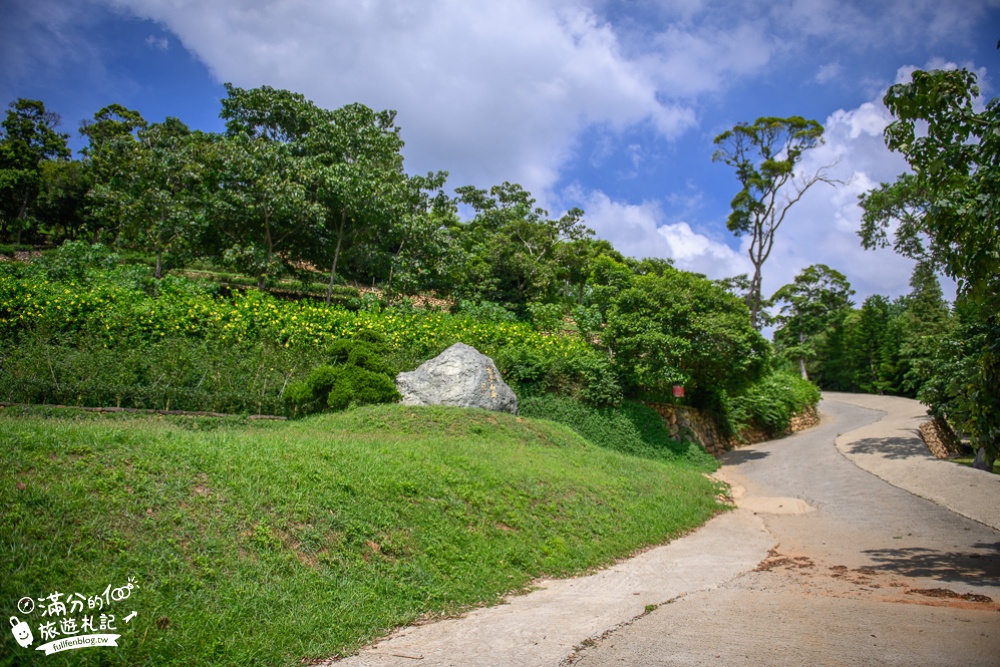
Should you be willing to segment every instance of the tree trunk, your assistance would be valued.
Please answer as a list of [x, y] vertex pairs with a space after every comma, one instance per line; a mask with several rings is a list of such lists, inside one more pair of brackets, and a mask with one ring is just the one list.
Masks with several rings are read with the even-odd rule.
[[162, 272], [162, 249], [157, 249], [156, 265], [155, 270], [155, 278], [160, 281]]
[[326, 300], [327, 305], [331, 304], [332, 293], [332, 289], [334, 285], [337, 265], [341, 248], [346, 218], [346, 210], [342, 210], [342, 215], [338, 233], [337, 242], [331, 273]]
[[[394, 273], [395, 263], [394, 261], [390, 263], [390, 272], [388, 277], [388, 281], [385, 292], [387, 303], [392, 299], [392, 285]], [[394, 260], [399, 256], [405, 244], [405, 238], [404, 238], [393, 257]]]
[[[799, 358], [800, 375], [803, 379], [808, 381], [808, 374], [807, 372], [805, 355], [800, 353]], [[806, 337], [804, 332], [800, 330], [799, 335], [800, 350], [805, 343]]]
[[762, 280], [761, 273], [761, 269], [752, 256], [751, 257], [755, 267], [754, 275], [751, 281], [750, 289], [747, 295], [747, 299], [751, 312], [751, 324], [757, 331], [761, 330], [758, 322], [761, 303], [761, 284]]
[[972, 466], [977, 469], [992, 472], [996, 458], [996, 451], [990, 450], [981, 445], [978, 449]]

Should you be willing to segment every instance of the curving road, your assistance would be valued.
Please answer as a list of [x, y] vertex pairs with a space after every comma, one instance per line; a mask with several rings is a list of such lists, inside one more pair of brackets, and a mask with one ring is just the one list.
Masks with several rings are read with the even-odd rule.
[[[588, 667], [611, 665], [907, 665], [1000, 665], [1000, 532], [996, 531], [1000, 482], [996, 477], [933, 460], [913, 434], [920, 406], [904, 399], [827, 394], [820, 408], [824, 419], [819, 427], [792, 437], [730, 452], [719, 474], [732, 485], [737, 504], [759, 516], [776, 543], [768, 557], [754, 569], [713, 589], [682, 596], [608, 635], [564, 663]], [[927, 500], [883, 480], [888, 479], [938, 501]], [[966, 518], [943, 504], [979, 519]]]
[[820, 407], [824, 419], [818, 427], [791, 437], [729, 452], [718, 475], [730, 484], [738, 509], [716, 517], [695, 533], [584, 578], [538, 582], [538, 590], [458, 618], [403, 629], [338, 664], [371, 667], [427, 666], [481, 667], [710, 665], [715, 666], [1000, 665], [1000, 478], [931, 458], [915, 432], [925, 409], [907, 399], [827, 393]]

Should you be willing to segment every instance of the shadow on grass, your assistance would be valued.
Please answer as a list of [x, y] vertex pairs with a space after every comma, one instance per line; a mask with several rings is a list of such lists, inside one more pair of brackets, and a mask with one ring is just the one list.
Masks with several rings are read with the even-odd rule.
[[770, 452], [748, 449], [740, 449], [727, 452], [722, 457], [723, 465], [737, 465], [748, 462], [763, 459], [770, 456]]
[[978, 543], [971, 546], [977, 551], [940, 551], [918, 547], [891, 549], [876, 549], [863, 551], [875, 562], [871, 569], [912, 577], [924, 577], [949, 582], [963, 582], [972, 585], [1000, 586], [1000, 542], [994, 543]]
[[871, 438], [863, 439], [848, 445], [848, 453], [855, 454], [878, 454], [888, 459], [899, 460], [916, 457], [932, 457], [931, 453], [916, 430], [912, 430], [913, 437], [905, 437]]

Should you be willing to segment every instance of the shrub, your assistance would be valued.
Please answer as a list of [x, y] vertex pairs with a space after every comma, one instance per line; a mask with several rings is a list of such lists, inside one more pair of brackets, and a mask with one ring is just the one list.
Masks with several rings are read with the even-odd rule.
[[578, 330], [581, 335], [587, 338], [599, 332], [603, 321], [603, 316], [598, 306], [594, 305], [586, 306], [582, 305], [578, 305], [573, 308], [572, 314]]
[[50, 252], [45, 253], [30, 263], [26, 273], [31, 276], [57, 281], [75, 280], [80, 281], [85, 280], [88, 269], [110, 269], [118, 263], [120, 257], [101, 244], [91, 244], [81, 241], [66, 241], [62, 246]]
[[284, 393], [286, 404], [293, 414], [305, 414], [321, 411], [327, 407], [337, 410], [345, 409], [351, 405], [358, 405], [395, 402], [400, 398], [393, 381], [394, 371], [386, 361], [380, 357], [375, 347], [365, 342], [341, 340], [330, 346], [330, 358], [333, 363], [320, 365], [312, 370], [304, 381], [291, 383]]
[[576, 400], [551, 396], [540, 396], [523, 399], [519, 404], [519, 413], [523, 416], [550, 420], [567, 425], [595, 445], [642, 458], [667, 461], [684, 461], [705, 469], [714, 469], [716, 465], [715, 459], [696, 443], [677, 441], [671, 437], [659, 414], [647, 406], [627, 400], [616, 408], [595, 408]]
[[563, 328], [562, 319], [564, 311], [564, 307], [560, 304], [548, 303], [529, 303], [527, 306], [533, 328], [537, 331], [557, 333]]
[[[20, 347], [28, 339], [44, 339], [48, 356], [64, 358], [74, 367], [103, 368], [110, 384], [138, 387], [145, 382], [199, 391], [184, 400], [190, 406], [198, 395], [205, 405], [185, 409], [224, 411], [207, 388], [246, 395], [242, 410], [284, 410], [283, 391], [291, 380], [304, 380], [309, 369], [324, 364], [346, 363], [344, 341], [354, 342], [354, 365], [388, 375], [413, 368], [457, 342], [467, 343], [493, 359], [519, 396], [552, 392], [578, 397], [596, 406], [620, 402], [622, 393], [607, 356], [574, 335], [551, 336], [534, 331], [527, 322], [491, 321], [471, 316], [419, 310], [408, 312], [354, 312], [309, 300], [287, 301], [253, 289], [218, 294], [214, 284], [169, 276], [156, 283], [155, 293], [116, 271], [90, 272], [91, 283], [53, 281], [0, 273], [0, 352], [15, 360], [25, 356]], [[80, 388], [92, 373], [56, 370], [60, 396], [72, 396], [75, 405], [98, 405], [95, 393]], [[211, 371], [202, 382], [203, 372], [167, 373], [161, 381], [152, 363], [171, 363], [172, 356], [156, 352], [173, 341], [179, 345], [178, 359], [191, 358]], [[55, 389], [45, 358], [36, 354], [29, 376]], [[138, 359], [146, 370], [128, 382], [114, 379], [129, 376], [125, 359]]]
[[500, 349], [494, 359], [505, 380], [519, 396], [535, 396], [552, 393], [579, 399], [593, 406], [606, 406], [617, 405], [622, 400], [622, 391], [609, 358], [604, 354], [589, 347], [583, 347], [570, 356], [559, 354], [559, 350], [546, 350], [544, 346], [512, 345]]
[[778, 371], [765, 376], [738, 395], [723, 399], [724, 418], [734, 435], [747, 426], [754, 426], [765, 429], [769, 434], [778, 435], [787, 430], [794, 415], [810, 407], [815, 407], [820, 399], [819, 389], [810, 382], [793, 373]]
[[515, 313], [509, 310], [500, 304], [488, 301], [473, 302], [464, 300], [459, 303], [457, 311], [469, 317], [483, 321], [494, 322], [516, 322], [518, 319]]
[[358, 405], [396, 402], [401, 398], [392, 379], [386, 375], [374, 372], [352, 365], [348, 365], [335, 368], [336, 372], [333, 376], [334, 383], [327, 397], [327, 405], [334, 409], [343, 409], [353, 404]]

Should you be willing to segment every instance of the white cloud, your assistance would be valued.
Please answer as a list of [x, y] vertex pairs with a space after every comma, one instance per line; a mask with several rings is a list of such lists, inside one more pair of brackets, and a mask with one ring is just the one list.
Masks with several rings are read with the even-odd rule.
[[1000, 0], [951, 0], [945, 3], [938, 0], [890, 0], [886, 2], [845, 2], [841, 0], [790, 0], [768, 3], [771, 20], [777, 25], [782, 25], [791, 34], [806, 38], [816, 37], [835, 40], [859, 50], [869, 50], [873, 45], [907, 48], [915, 44], [933, 44], [969, 33], [1000, 6]]
[[839, 77], [843, 69], [841, 65], [835, 62], [826, 64], [820, 67], [815, 76], [815, 81], [820, 84], [825, 84]]
[[157, 37], [153, 35], [148, 35], [144, 41], [147, 46], [160, 50], [167, 50], [169, 47], [169, 40], [165, 37]]
[[38, 0], [31, 2], [5, 3], [3, 20], [0, 25], [0, 80], [6, 85], [16, 86], [25, 80], [44, 75], [63, 66], [68, 62], [85, 67], [90, 75], [100, 75], [104, 72], [98, 49], [86, 36], [92, 22], [92, 17], [85, 3], [66, 3], [55, 0]]
[[729, 29], [708, 22], [695, 29], [685, 26], [672, 25], [654, 36], [652, 43], [653, 47], [642, 59], [644, 66], [656, 79], [660, 89], [670, 95], [683, 98], [710, 92], [718, 92], [734, 80], [759, 71], [767, 65], [778, 48], [777, 41], [767, 30], [767, 25], [761, 21], [747, 21]]
[[402, 4], [386, 0], [361, 3], [344, 0], [316, 3], [303, 0], [269, 3], [252, 0], [224, 0], [208, 3], [191, 0], [118, 0], [116, 4], [165, 25], [206, 64], [216, 78], [246, 87], [266, 84], [300, 91], [323, 106], [334, 107], [358, 100], [373, 107], [398, 109], [411, 170], [420, 171], [448, 166], [456, 185], [470, 182], [483, 186], [511, 179], [538, 194], [553, 186], [573, 153], [582, 128], [597, 124], [613, 132], [644, 124], [666, 138], [676, 136], [695, 123], [694, 113], [689, 107], [657, 97], [657, 83], [639, 64], [623, 57], [616, 33], [582, 2], [514, 0], [502, 3], [469, 3], [462, 0], [427, 0]]
[[835, 188], [820, 184], [813, 187], [799, 203], [790, 210], [784, 226], [779, 230], [774, 252], [764, 268], [764, 292], [768, 295], [793, 279], [804, 268], [815, 263], [824, 263], [844, 273], [857, 293], [855, 298], [860, 303], [866, 296], [877, 293], [894, 297], [907, 293], [913, 262], [888, 249], [863, 251], [857, 231], [861, 228], [861, 212], [857, 198], [881, 182], [890, 182], [907, 169], [905, 161], [898, 155], [887, 151], [881, 133], [891, 119], [889, 112], [880, 101], [874, 100], [852, 109], [835, 111], [825, 121], [825, 144], [805, 154], [801, 166], [802, 173], [810, 173], [825, 165], [835, 164], [829, 173], [843, 183]]
[[608, 240], [623, 254], [637, 258], [654, 257], [672, 259], [678, 268], [704, 274], [711, 278], [722, 278], [749, 271], [749, 262], [745, 257], [725, 244], [695, 231], [687, 221], [666, 222], [660, 203], [656, 201], [647, 201], [637, 204], [614, 201], [602, 191], [585, 191], [579, 186], [573, 186], [563, 191], [563, 200], [569, 204], [583, 207], [586, 212], [585, 223], [596, 231], [598, 237]]

